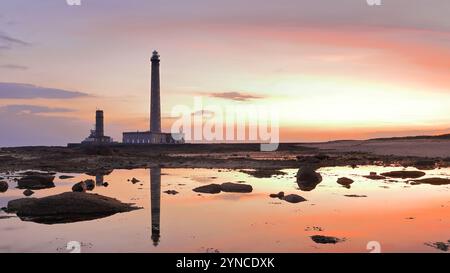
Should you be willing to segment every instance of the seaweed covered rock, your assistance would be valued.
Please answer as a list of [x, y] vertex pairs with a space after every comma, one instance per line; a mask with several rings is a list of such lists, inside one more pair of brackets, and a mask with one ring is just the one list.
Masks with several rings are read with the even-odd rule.
[[53, 181], [55, 177], [51, 175], [45, 175], [39, 174], [41, 175], [34, 174], [36, 175], [28, 175], [23, 177], [18, 180], [17, 188], [22, 189], [34, 189], [34, 190], [50, 188], [55, 187], [55, 185]]
[[297, 174], [297, 183], [299, 187], [302, 191], [311, 191], [315, 189], [318, 184], [322, 181], [322, 177], [320, 174], [316, 172], [316, 167], [306, 166], [304, 167], [299, 169], [298, 173]]
[[226, 192], [249, 193], [253, 191], [253, 189], [252, 187], [253, 186], [244, 184], [227, 182], [220, 185], [220, 187], [221, 191]]
[[426, 175], [426, 173], [421, 171], [393, 171], [389, 172], [381, 173], [382, 176], [394, 178], [400, 178], [404, 179], [409, 178], [418, 178]]
[[7, 191], [9, 186], [8, 187], [8, 183], [5, 181], [0, 181], [0, 192], [2, 193]]
[[89, 220], [105, 217], [118, 213], [140, 209], [130, 204], [123, 203], [116, 199], [96, 194], [77, 192], [67, 192], [42, 198], [23, 198], [9, 201], [7, 207], [7, 212], [11, 213], [15, 213], [23, 220], [47, 224], [66, 223]]

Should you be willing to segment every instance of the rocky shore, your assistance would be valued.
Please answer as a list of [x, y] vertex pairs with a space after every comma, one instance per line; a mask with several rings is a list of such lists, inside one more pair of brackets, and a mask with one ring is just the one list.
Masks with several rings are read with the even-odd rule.
[[414, 166], [420, 169], [433, 169], [437, 167], [446, 167], [450, 165], [450, 157], [406, 156], [399, 154], [380, 155], [369, 152], [349, 151], [348, 146], [342, 150], [337, 146], [322, 148], [318, 145], [312, 147], [305, 144], [299, 144], [289, 143], [280, 145], [278, 150], [273, 152], [259, 152], [259, 144], [200, 144], [128, 146], [124, 145], [80, 147], [71, 148], [65, 147], [32, 147], [0, 148], [0, 172], [6, 172], [32, 169], [57, 172], [98, 174], [103, 172], [107, 173], [114, 169], [126, 169], [160, 167], [171, 168], [211, 168], [254, 169], [255, 177], [262, 177], [278, 173], [281, 168], [296, 168], [313, 164], [317, 167], [338, 166], [382, 165]]

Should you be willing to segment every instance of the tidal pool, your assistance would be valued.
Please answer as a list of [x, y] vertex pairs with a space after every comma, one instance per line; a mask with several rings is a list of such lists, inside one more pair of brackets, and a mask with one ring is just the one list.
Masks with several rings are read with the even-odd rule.
[[[115, 198], [125, 203], [134, 203], [142, 209], [93, 220], [71, 223], [50, 225], [24, 221], [14, 215], [0, 211], [0, 252], [70, 252], [66, 248], [68, 242], [73, 241], [81, 242], [81, 252], [369, 252], [372, 246], [383, 252], [443, 252], [427, 244], [450, 241], [450, 185], [410, 185], [407, 179], [370, 180], [364, 177], [371, 172], [384, 172], [404, 169], [400, 167], [362, 166], [354, 169], [347, 167], [330, 167], [318, 169], [324, 180], [310, 191], [301, 191], [296, 182], [297, 169], [281, 170], [286, 174], [265, 178], [256, 178], [238, 170], [216, 169], [151, 169], [115, 170], [107, 175], [90, 176], [85, 174], [56, 173], [55, 188], [36, 190], [32, 197], [42, 197], [69, 191], [76, 182], [87, 179], [95, 179], [97, 183], [92, 192]], [[213, 183], [220, 184], [226, 182], [235, 182], [248, 184], [253, 187], [252, 193], [197, 194], [192, 188]], [[1, 174], [9, 184], [9, 189], [0, 195], [0, 207], [6, 207], [9, 200], [24, 198], [23, 191], [18, 189], [13, 175]], [[286, 194], [299, 194], [308, 201], [294, 204], [268, 196], [282, 191]], [[336, 244], [318, 244], [310, 238], [315, 235], [331, 236], [344, 239]], [[431, 177], [450, 178], [449, 168], [426, 171], [424, 178]], [[344, 176], [354, 180], [349, 189], [336, 182], [338, 178]], [[59, 175], [73, 175], [71, 179], [59, 179]], [[178, 194], [166, 194], [166, 190], [176, 190]], [[136, 183], [129, 182], [133, 177], [141, 181]]]

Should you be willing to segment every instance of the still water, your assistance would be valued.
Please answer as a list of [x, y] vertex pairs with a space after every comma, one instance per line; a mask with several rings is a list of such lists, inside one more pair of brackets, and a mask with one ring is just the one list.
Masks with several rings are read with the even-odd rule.
[[[81, 242], [81, 252], [368, 252], [367, 245], [371, 242], [379, 246], [382, 252], [442, 252], [425, 243], [450, 241], [450, 185], [410, 185], [400, 178], [394, 181], [374, 180], [363, 178], [371, 172], [383, 172], [403, 169], [398, 167], [365, 166], [354, 169], [347, 167], [333, 167], [318, 169], [324, 180], [312, 191], [301, 191], [296, 183], [296, 169], [286, 169], [284, 175], [277, 175], [270, 178], [256, 178], [238, 170], [216, 169], [151, 169], [115, 170], [108, 175], [64, 174], [76, 177], [62, 180], [55, 177], [56, 188], [37, 190], [32, 197], [42, 197], [69, 191], [74, 183], [87, 179], [96, 179], [97, 185], [92, 192], [115, 198], [125, 203], [134, 203], [142, 209], [94, 220], [74, 223], [49, 225], [23, 221], [11, 214], [0, 211], [0, 252], [68, 252], [66, 246], [69, 241]], [[249, 193], [198, 194], [191, 189], [211, 183], [238, 182], [252, 185], [253, 191]], [[0, 194], [0, 207], [5, 207], [10, 199], [24, 198], [21, 190], [15, 188], [17, 184], [11, 179], [9, 183], [9, 190]], [[309, 201], [293, 204], [268, 196], [281, 191], [289, 194], [296, 193]], [[311, 240], [312, 235], [321, 235], [345, 238], [345, 241], [335, 244], [318, 244]], [[426, 177], [450, 177], [450, 168], [426, 171]], [[349, 189], [336, 183], [337, 178], [345, 176], [355, 181]], [[169, 190], [180, 192], [174, 196], [163, 192]], [[136, 177], [140, 182], [134, 184], [129, 180]], [[363, 197], [349, 197], [345, 195], [367, 196]], [[103, 182], [108, 182], [108, 187], [102, 186]]]

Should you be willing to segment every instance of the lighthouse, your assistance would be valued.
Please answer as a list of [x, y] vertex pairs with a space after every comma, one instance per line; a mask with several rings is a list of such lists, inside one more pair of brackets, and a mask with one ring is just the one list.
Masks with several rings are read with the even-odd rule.
[[159, 70], [160, 64], [160, 57], [157, 51], [155, 50], [152, 55], [151, 60], [151, 91], [150, 98], [151, 96], [150, 107], [150, 133], [161, 133], [161, 121], [160, 98], [160, 74]]

